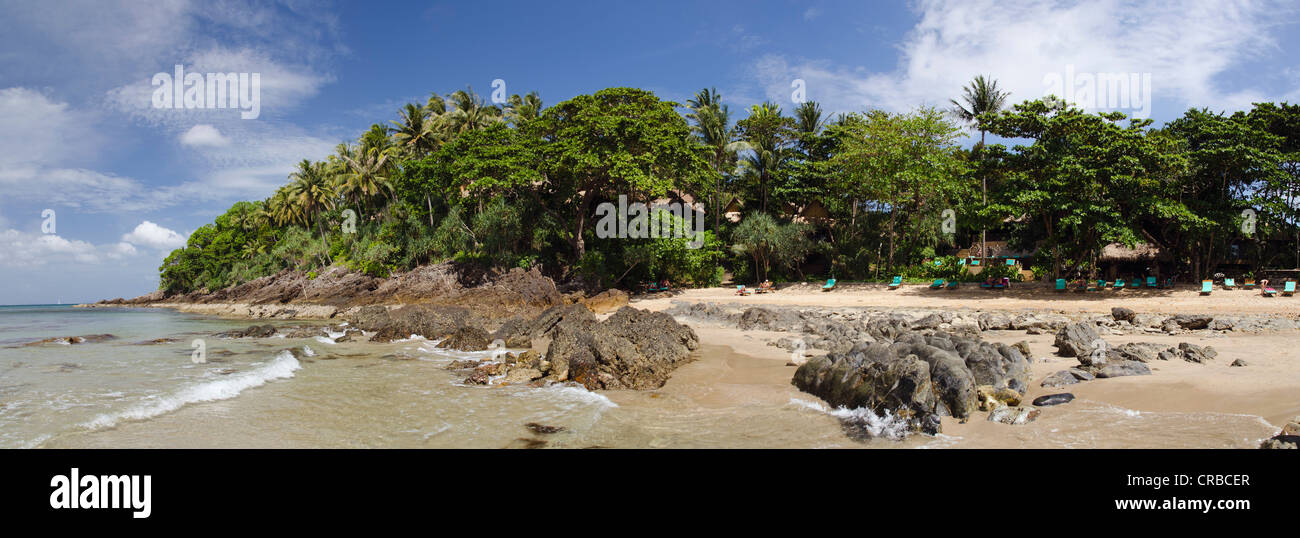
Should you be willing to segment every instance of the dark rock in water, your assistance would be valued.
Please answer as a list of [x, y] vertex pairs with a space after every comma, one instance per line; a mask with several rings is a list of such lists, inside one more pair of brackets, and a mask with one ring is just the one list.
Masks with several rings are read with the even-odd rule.
[[1289, 449], [1294, 450], [1300, 448], [1300, 435], [1291, 435], [1279, 434], [1262, 442], [1259, 449]]
[[1096, 377], [1101, 378], [1109, 378], [1138, 375], [1150, 375], [1151, 371], [1144, 363], [1136, 361], [1121, 361], [1109, 363], [1104, 366], [1097, 372]]
[[1185, 330], [1196, 330], [1208, 328], [1214, 318], [1210, 315], [1204, 314], [1178, 314], [1169, 318], [1181, 328]]
[[467, 326], [457, 328], [436, 346], [439, 348], [449, 348], [464, 351], [486, 351], [491, 343], [491, 335], [484, 329], [477, 327], [471, 327]]
[[1232, 367], [1243, 367], [1248, 366], [1249, 363], [1243, 359], [1236, 359], [1229, 365]]
[[1111, 310], [1112, 317], [1117, 321], [1126, 321], [1133, 322], [1136, 317], [1136, 315], [1134, 311], [1128, 308], [1122, 307], [1113, 307]]
[[470, 326], [480, 327], [483, 321], [467, 308], [458, 306], [448, 306], [417, 304], [390, 310], [380, 306], [371, 306], [360, 309], [349, 318], [350, 324], [358, 329], [376, 332], [370, 340], [378, 342], [387, 342], [418, 335], [428, 338], [439, 338], [454, 333], [458, 328]]
[[1029, 364], [1018, 349], [1004, 344], [993, 344], [986, 342], [972, 343], [963, 341], [955, 347], [964, 361], [965, 365], [973, 375], [976, 385], [989, 385], [996, 389], [1009, 388], [1023, 393], [1027, 388], [1029, 377]]
[[1065, 370], [1061, 370], [1047, 377], [1041, 382], [1041, 387], [1052, 388], [1074, 384], [1078, 383], [1078, 379], [1070, 372]]
[[531, 422], [524, 425], [530, 430], [537, 434], [551, 434], [566, 431], [566, 428], [562, 427], [543, 425], [535, 422]]
[[992, 410], [988, 416], [987, 420], [1012, 425], [1016, 425], [1023, 424], [1034, 421], [1039, 415], [1040, 411], [1036, 409], [1025, 407], [1004, 407]]
[[217, 336], [229, 338], [268, 338], [276, 334], [276, 328], [271, 325], [267, 324], [265, 325], [253, 325], [241, 330], [233, 330], [218, 334]]
[[579, 304], [552, 306], [533, 319], [528, 330], [530, 338], [552, 337], [558, 328], [572, 332], [581, 332], [589, 329], [597, 323], [595, 316], [586, 306]]
[[492, 336], [493, 340], [501, 340], [507, 348], [517, 348], [528, 347], [532, 345], [531, 322], [520, 317], [515, 317], [506, 320], [497, 330]]
[[1190, 343], [1184, 342], [1179, 344], [1178, 348], [1179, 352], [1184, 360], [1202, 364], [1208, 362], [1217, 356], [1217, 352], [1212, 346], [1200, 346]]
[[551, 375], [558, 381], [571, 379], [590, 389], [651, 389], [661, 387], [675, 368], [691, 360], [691, 352], [699, 347], [698, 337], [690, 327], [678, 323], [668, 314], [624, 307], [602, 322], [589, 325], [580, 318], [575, 321], [566, 316], [554, 325], [553, 336], [545, 360], [550, 363]]
[[173, 343], [178, 340], [171, 338], [157, 338], [155, 339], [149, 340], [135, 343], [138, 345], [155, 345]]
[[22, 347], [48, 345], [66, 345], [103, 342], [116, 339], [117, 337], [111, 334], [94, 334], [90, 335], [49, 338], [23, 344]]
[[1054, 346], [1058, 349], [1057, 354], [1064, 357], [1073, 357], [1088, 356], [1099, 342], [1103, 342], [1093, 325], [1089, 323], [1071, 323], [1062, 328], [1056, 335]]
[[471, 373], [464, 381], [463, 383], [467, 385], [486, 385], [489, 381], [489, 377], [486, 372], [475, 368]]
[[475, 360], [455, 360], [448, 364], [446, 368], [450, 370], [459, 370], [477, 368], [481, 363], [481, 361]]
[[1035, 406], [1052, 406], [1067, 403], [1075, 399], [1074, 395], [1070, 393], [1060, 393], [1058, 394], [1054, 394], [1041, 396], [1033, 400], [1032, 404]]

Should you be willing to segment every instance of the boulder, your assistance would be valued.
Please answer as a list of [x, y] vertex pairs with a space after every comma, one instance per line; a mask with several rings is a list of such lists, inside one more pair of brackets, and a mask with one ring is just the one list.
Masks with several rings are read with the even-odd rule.
[[595, 313], [601, 313], [612, 312], [629, 304], [629, 298], [626, 292], [616, 289], [609, 289], [592, 296], [581, 299], [580, 303], [584, 305]]
[[1178, 345], [1178, 349], [1179, 353], [1184, 360], [1201, 364], [1208, 362], [1217, 356], [1217, 351], [1211, 346], [1199, 346], [1191, 343], [1183, 342]]
[[437, 345], [438, 348], [447, 348], [465, 351], [486, 351], [491, 343], [491, 335], [485, 330], [479, 327], [466, 326], [457, 328]]
[[1115, 355], [1121, 360], [1133, 360], [1141, 362], [1152, 362], [1159, 359], [1159, 352], [1169, 349], [1158, 344], [1142, 342], [1144, 343], [1128, 343], [1114, 348]]
[[532, 346], [531, 322], [521, 317], [513, 317], [506, 320], [492, 335], [493, 340], [501, 340], [507, 348], [524, 348]]
[[1092, 324], [1079, 322], [1069, 324], [1062, 328], [1056, 335], [1054, 346], [1058, 349], [1057, 354], [1064, 357], [1075, 357], [1088, 355], [1099, 342], [1103, 342]]
[[583, 323], [567, 320], [556, 323], [546, 357], [551, 366], [551, 376], [557, 381], [571, 379], [590, 389], [652, 389], [661, 387], [674, 369], [691, 360], [691, 352], [699, 347], [698, 337], [690, 327], [678, 323], [668, 314], [624, 307], [604, 321], [588, 326]]
[[996, 409], [989, 413], [987, 420], [1012, 425], [1026, 424], [1035, 420], [1039, 416], [1040, 411], [1036, 409], [1025, 407], [1005, 407]]
[[1042, 380], [1040, 386], [1047, 388], [1054, 388], [1078, 383], [1078, 379], [1068, 371], [1064, 370], [1053, 373]]
[[1066, 370], [1079, 381], [1093, 381], [1096, 377], [1092, 373], [1076, 368], [1071, 368]]
[[1206, 314], [1178, 314], [1169, 318], [1181, 328], [1185, 330], [1197, 330], [1204, 329], [1210, 326], [1214, 318], [1213, 316]]
[[1138, 375], [1150, 375], [1151, 371], [1143, 362], [1131, 361], [1119, 361], [1108, 363], [1097, 371], [1096, 378], [1109, 378]]
[[1136, 313], [1131, 309], [1123, 307], [1113, 307], [1111, 310], [1111, 314], [1114, 320], [1119, 321], [1134, 322], [1136, 318]]
[[1230, 363], [1230, 367], [1243, 367], [1248, 366], [1248, 362], [1242, 359], [1237, 359]]
[[1070, 393], [1060, 393], [1041, 396], [1033, 400], [1032, 404], [1039, 407], [1048, 406], [1052, 406], [1067, 403], [1075, 399], [1074, 395]]

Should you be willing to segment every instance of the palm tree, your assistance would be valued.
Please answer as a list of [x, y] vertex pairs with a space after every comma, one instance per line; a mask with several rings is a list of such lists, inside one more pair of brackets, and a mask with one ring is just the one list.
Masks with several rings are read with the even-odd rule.
[[813, 101], [806, 101], [796, 108], [794, 113], [795, 119], [795, 129], [801, 133], [814, 135], [819, 134], [826, 123], [823, 110], [817, 102]]
[[452, 108], [446, 113], [447, 127], [451, 133], [456, 134], [462, 133], [467, 131], [484, 129], [498, 122], [503, 121], [501, 110], [493, 105], [486, 105], [484, 100], [470, 89], [469, 91], [459, 90], [450, 95], [450, 99]]
[[[954, 99], [949, 99], [953, 106], [952, 113], [961, 120], [974, 126], [978, 129], [981, 135], [979, 144], [975, 149], [977, 154], [985, 145], [986, 130], [977, 122], [980, 116], [986, 114], [996, 114], [1002, 110], [1010, 93], [999, 91], [996, 80], [987, 79], [982, 75], [977, 75], [972, 82], [963, 88], [962, 103]], [[981, 246], [980, 253], [981, 257], [987, 257], [986, 242], [986, 228], [981, 228]], [[982, 174], [982, 203], [987, 207], [987, 177]]]
[[431, 116], [427, 108], [409, 102], [399, 113], [401, 121], [391, 121], [395, 126], [392, 135], [397, 144], [406, 154], [415, 158], [422, 158], [432, 152], [437, 147], [439, 136], [436, 122]]
[[517, 127], [522, 124], [539, 117], [543, 107], [541, 98], [535, 90], [522, 97], [517, 94], [511, 96], [507, 107], [505, 111], [505, 116], [511, 124]]
[[298, 169], [290, 174], [289, 196], [295, 199], [301, 211], [302, 219], [305, 225], [309, 216], [314, 217], [318, 230], [321, 234], [322, 242], [326, 248], [326, 261], [329, 261], [327, 237], [324, 226], [324, 219], [320, 217], [323, 211], [332, 208], [336, 193], [331, 183], [325, 163], [321, 162], [314, 162], [304, 159], [298, 165]]
[[737, 152], [745, 146], [735, 140], [735, 133], [730, 124], [729, 107], [721, 103], [720, 95], [715, 88], [707, 88], [699, 91], [694, 98], [687, 101], [690, 112], [685, 117], [693, 122], [692, 129], [709, 151], [709, 161], [717, 174], [715, 187], [712, 194], [715, 219], [715, 237], [719, 231], [720, 223], [721, 180], [727, 171], [734, 169], [737, 159]]
[[388, 160], [390, 152], [371, 147], [363, 148], [356, 152], [340, 156], [346, 167], [347, 171], [341, 175], [341, 185], [340, 192], [351, 197], [357, 201], [366, 203], [369, 207], [369, 201], [382, 194], [386, 195], [391, 194], [393, 187], [389, 179], [389, 169]]
[[761, 210], [767, 212], [768, 185], [772, 177], [789, 158], [787, 140], [794, 123], [792, 119], [783, 117], [779, 106], [771, 102], [766, 102], [761, 105], [752, 105], [750, 116], [737, 124], [744, 136], [743, 144], [737, 148], [750, 151], [741, 162], [742, 172], [745, 176], [759, 184], [761, 200]]

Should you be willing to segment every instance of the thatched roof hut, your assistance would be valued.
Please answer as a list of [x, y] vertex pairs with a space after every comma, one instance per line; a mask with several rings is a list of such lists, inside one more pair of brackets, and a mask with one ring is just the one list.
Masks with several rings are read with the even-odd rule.
[[1170, 255], [1162, 249], [1149, 243], [1139, 243], [1131, 247], [1116, 243], [1111, 243], [1104, 246], [1099, 254], [1098, 261], [1102, 263], [1115, 262], [1166, 261], [1170, 259]]

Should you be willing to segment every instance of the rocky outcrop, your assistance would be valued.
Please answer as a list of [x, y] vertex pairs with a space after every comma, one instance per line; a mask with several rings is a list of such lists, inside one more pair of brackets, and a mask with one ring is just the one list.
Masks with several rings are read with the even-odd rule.
[[580, 313], [577, 320], [562, 315], [550, 328], [552, 339], [544, 360], [549, 363], [550, 377], [557, 381], [572, 380], [590, 389], [652, 389], [661, 387], [675, 368], [691, 360], [691, 352], [699, 347], [698, 338], [692, 329], [676, 322], [669, 314], [623, 307], [604, 321], [592, 324], [584, 320]]
[[415, 335], [433, 339], [445, 338], [461, 327], [482, 327], [482, 321], [467, 308], [463, 307], [418, 304], [405, 306], [390, 310], [380, 306], [373, 306], [360, 309], [349, 318], [350, 324], [356, 328], [375, 332], [370, 341], [383, 342], [406, 338]]
[[442, 340], [437, 346], [439, 348], [448, 348], [463, 351], [481, 351], [489, 349], [489, 345], [492, 343], [491, 336], [487, 331], [479, 327], [467, 326], [463, 326], [455, 329]]
[[1295, 416], [1288, 423], [1284, 425], [1279, 433], [1271, 438], [1264, 440], [1259, 447], [1262, 449], [1295, 449], [1300, 448], [1300, 416]]
[[1206, 363], [1217, 357], [1217, 351], [1211, 346], [1199, 346], [1191, 343], [1183, 342], [1178, 345], [1178, 353], [1185, 361], [1201, 364]]
[[1066, 325], [1056, 335], [1054, 346], [1058, 349], [1057, 354], [1063, 357], [1084, 357], [1090, 355], [1093, 349], [1101, 339], [1093, 324], [1080, 322]]
[[102, 342], [117, 339], [116, 335], [108, 334], [93, 334], [89, 335], [62, 337], [48, 338], [36, 341], [21, 344], [22, 347], [49, 345], [67, 345]]
[[622, 307], [627, 306], [629, 302], [629, 298], [626, 292], [616, 289], [609, 289], [591, 296], [580, 299], [579, 303], [585, 306], [595, 313], [606, 313], [615, 311]]

